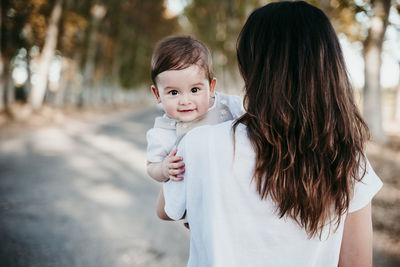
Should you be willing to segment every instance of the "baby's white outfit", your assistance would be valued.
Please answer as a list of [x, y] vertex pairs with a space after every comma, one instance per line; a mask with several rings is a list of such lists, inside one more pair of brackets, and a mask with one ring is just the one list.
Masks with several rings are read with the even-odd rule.
[[243, 103], [241, 98], [237, 96], [228, 95], [216, 92], [215, 95], [215, 100], [213, 106], [209, 108], [208, 112], [202, 117], [190, 122], [181, 122], [177, 120], [169, 118], [166, 114], [155, 119], [154, 127], [149, 130], [146, 135], [147, 141], [147, 160], [150, 162], [160, 162], [164, 160], [175, 146], [179, 143], [180, 139], [190, 130], [196, 127], [204, 125], [212, 125], [224, 122], [230, 120], [234, 120], [244, 114]]

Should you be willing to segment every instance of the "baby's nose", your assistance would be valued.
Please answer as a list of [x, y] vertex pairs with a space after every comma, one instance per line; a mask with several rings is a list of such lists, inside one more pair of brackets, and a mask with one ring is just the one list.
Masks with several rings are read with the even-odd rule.
[[187, 104], [189, 102], [189, 98], [187, 94], [182, 94], [180, 97], [180, 104]]

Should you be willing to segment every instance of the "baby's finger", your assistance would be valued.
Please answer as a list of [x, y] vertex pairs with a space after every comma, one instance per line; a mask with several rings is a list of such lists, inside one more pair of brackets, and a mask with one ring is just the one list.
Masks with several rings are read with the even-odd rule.
[[171, 162], [178, 162], [183, 160], [183, 158], [179, 156], [172, 156], [174, 157], [170, 157], [169, 160]]
[[181, 169], [169, 169], [169, 175], [175, 176], [184, 172], [184, 168], [183, 170]]
[[179, 170], [178, 174], [183, 174], [185, 172], [185, 168], [179, 168], [181, 169], [177, 169]]
[[177, 169], [181, 168], [185, 166], [185, 163], [181, 161], [181, 162], [174, 163], [170, 163], [169, 166], [170, 169]]
[[177, 177], [179, 176], [176, 176], [170, 175], [170, 180], [175, 181], [176, 182], [184, 180], [183, 179], [183, 177], [181, 176]]
[[171, 149], [173, 150], [169, 153], [168, 157], [172, 157], [176, 155], [177, 151], [177, 148], [173, 148], [175, 149]]

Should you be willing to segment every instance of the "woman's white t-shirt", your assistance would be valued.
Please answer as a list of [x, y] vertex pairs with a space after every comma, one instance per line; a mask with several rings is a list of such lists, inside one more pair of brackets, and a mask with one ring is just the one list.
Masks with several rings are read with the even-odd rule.
[[[186, 218], [190, 225], [191, 234], [190, 241], [190, 254], [188, 266], [204, 267], [221, 266], [237, 267], [278, 266], [286, 267], [295, 266], [310, 266], [337, 267], [343, 231], [344, 218], [337, 229], [333, 226], [326, 226], [321, 240], [317, 238], [309, 239], [304, 229], [290, 219], [279, 218], [276, 214], [276, 207], [271, 200], [261, 200], [251, 180], [254, 173], [255, 153], [247, 137], [246, 126], [239, 124], [236, 133], [236, 146], [235, 157], [233, 151], [232, 120], [218, 125], [199, 127], [188, 132], [178, 147], [178, 154], [184, 158], [186, 172], [182, 182], [174, 182], [170, 181], [164, 184], [165, 210], [169, 217], [176, 220], [181, 219], [186, 210]], [[367, 173], [361, 182], [356, 183], [354, 196], [351, 201], [349, 212], [353, 212], [367, 205], [382, 185], [381, 181], [367, 162]]]

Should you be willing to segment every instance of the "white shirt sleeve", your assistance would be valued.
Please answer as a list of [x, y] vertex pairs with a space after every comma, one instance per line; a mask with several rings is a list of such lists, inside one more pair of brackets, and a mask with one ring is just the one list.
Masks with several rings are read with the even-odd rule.
[[[165, 202], [165, 206], [164, 209], [166, 213], [171, 219], [176, 220], [180, 220], [185, 213], [186, 209], [186, 180], [185, 178], [181, 181], [175, 182], [170, 180], [163, 184], [163, 190]], [[185, 160], [185, 137], [178, 146], [178, 151], [177, 156], [182, 156]]]
[[[350, 203], [348, 212], [351, 213], [356, 211], [366, 206], [372, 199], [375, 195], [381, 188], [383, 184], [379, 177], [376, 174], [372, 168], [368, 160], [367, 159], [366, 166], [366, 170], [365, 175], [361, 181], [356, 183], [354, 189], [354, 194], [352, 199]], [[363, 170], [360, 167], [361, 174]]]
[[165, 157], [169, 154], [169, 152], [165, 145], [165, 141], [162, 140], [162, 138], [161, 133], [160, 133], [158, 128], [153, 128], [148, 131], [146, 135], [147, 143], [147, 160], [150, 162], [159, 162], [163, 161]]

